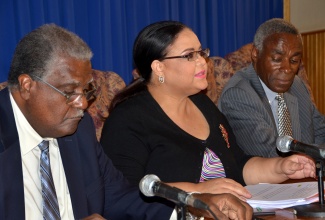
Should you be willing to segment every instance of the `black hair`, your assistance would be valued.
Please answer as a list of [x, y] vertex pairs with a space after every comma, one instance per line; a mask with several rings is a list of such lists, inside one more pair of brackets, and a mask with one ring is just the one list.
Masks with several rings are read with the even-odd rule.
[[165, 57], [167, 53], [167, 49], [176, 39], [181, 31], [188, 27], [182, 23], [177, 21], [161, 21], [149, 25], [142, 29], [136, 38], [133, 47], [133, 59], [134, 65], [139, 75], [139, 78], [134, 80], [133, 82], [118, 94], [116, 95], [111, 104], [110, 109], [111, 110], [118, 104], [127, 99], [147, 89], [147, 83], [150, 81], [152, 72], [151, 65], [154, 60], [159, 60]]

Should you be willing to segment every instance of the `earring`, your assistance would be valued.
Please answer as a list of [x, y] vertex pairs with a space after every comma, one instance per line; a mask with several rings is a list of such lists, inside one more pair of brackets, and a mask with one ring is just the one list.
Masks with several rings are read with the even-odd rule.
[[158, 80], [159, 80], [160, 83], [164, 83], [164, 77], [163, 76], [159, 76]]

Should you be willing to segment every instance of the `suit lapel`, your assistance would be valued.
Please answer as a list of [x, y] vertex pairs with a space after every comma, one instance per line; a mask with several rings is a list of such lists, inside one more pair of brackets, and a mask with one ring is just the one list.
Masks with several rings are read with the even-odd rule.
[[0, 112], [1, 117], [0, 124], [0, 193], [0, 205], [1, 203], [0, 212], [8, 219], [25, 219], [24, 192], [23, 180], [22, 167], [21, 155], [19, 143], [18, 133], [16, 128], [15, 123], [13, 112], [11, 105], [9, 96], [9, 92], [7, 88], [6, 88], [0, 92], [0, 103], [1, 101]]
[[275, 121], [269, 101], [266, 95], [262, 85], [259, 78], [252, 65], [252, 63], [248, 68], [249, 71], [248, 72], [247, 76], [252, 86], [259, 96], [272, 122], [273, 122], [272, 125], [275, 130], [277, 130]]
[[10, 100], [9, 93], [8, 89], [6, 88], [1, 91], [0, 96], [0, 101], [2, 105], [0, 107], [0, 113], [1, 117], [0, 124], [0, 135], [1, 140], [0, 145], [0, 153], [5, 150], [18, 140], [18, 132], [16, 128], [14, 116], [13, 111]]
[[21, 155], [20, 151], [19, 142], [18, 142], [11, 146], [5, 151], [0, 154], [0, 179], [1, 177], [0, 184], [0, 204], [4, 204], [0, 209], [4, 208], [4, 212], [7, 219], [25, 219], [24, 191], [23, 178], [22, 170]]
[[81, 161], [78, 145], [77, 139], [75, 135], [71, 135], [73, 136], [69, 136], [62, 138], [58, 138], [58, 142], [63, 165], [70, 194], [74, 215], [75, 219], [79, 219], [85, 216], [88, 216], [88, 212], [86, 191], [83, 183], [84, 181], [83, 176], [81, 170], [82, 168], [81, 163], [85, 163], [85, 161]]

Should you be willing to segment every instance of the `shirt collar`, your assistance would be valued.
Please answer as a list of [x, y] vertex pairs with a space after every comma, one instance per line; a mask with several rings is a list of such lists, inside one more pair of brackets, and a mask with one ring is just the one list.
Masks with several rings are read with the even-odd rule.
[[[38, 145], [43, 139], [33, 128], [29, 123], [21, 111], [14, 99], [11, 93], [10, 94], [10, 99], [12, 106], [16, 125], [18, 133], [20, 146], [22, 155], [24, 155], [38, 146]], [[46, 140], [50, 140], [49, 141], [53, 140], [53, 138], [46, 138]]]
[[259, 77], [259, 79], [265, 92], [267, 97], [270, 104], [274, 101], [277, 94], [277, 93], [269, 89]]

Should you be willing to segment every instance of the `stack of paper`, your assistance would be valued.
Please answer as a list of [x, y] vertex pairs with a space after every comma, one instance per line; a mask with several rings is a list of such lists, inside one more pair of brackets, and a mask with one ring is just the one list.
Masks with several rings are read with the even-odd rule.
[[285, 208], [293, 206], [313, 203], [318, 201], [318, 182], [301, 182], [303, 183], [280, 184], [261, 184], [245, 186], [252, 195], [252, 198], [246, 201], [254, 208]]

